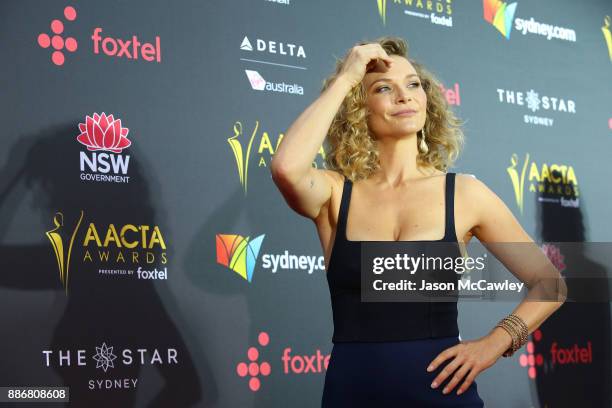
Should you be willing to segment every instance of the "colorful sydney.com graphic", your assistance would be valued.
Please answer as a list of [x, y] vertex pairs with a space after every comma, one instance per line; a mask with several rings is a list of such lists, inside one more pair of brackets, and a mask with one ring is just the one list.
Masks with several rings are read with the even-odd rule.
[[512, 27], [514, 15], [516, 10], [517, 4], [516, 2], [509, 5], [502, 1], [498, 0], [483, 0], [483, 16], [486, 21], [493, 25], [506, 39], [510, 39], [510, 35]]
[[86, 123], [79, 123], [79, 129], [82, 133], [77, 137], [77, 141], [86, 146], [89, 151], [109, 151], [115, 153], [121, 153], [122, 150], [130, 146], [131, 142], [127, 137], [129, 129], [122, 127], [121, 119], [114, 119], [113, 114], [107, 116], [103, 111], [102, 116], [95, 113], [91, 116], [86, 116]]
[[257, 259], [265, 234], [258, 236], [252, 240], [248, 237], [244, 237], [240, 235], [226, 234], [216, 234], [216, 253], [217, 263], [227, 267], [235, 272], [248, 282], [252, 281], [253, 274]]

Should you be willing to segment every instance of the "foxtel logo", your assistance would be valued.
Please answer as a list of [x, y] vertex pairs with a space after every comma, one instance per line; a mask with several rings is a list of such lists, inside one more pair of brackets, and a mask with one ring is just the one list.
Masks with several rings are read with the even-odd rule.
[[[146, 61], [161, 63], [161, 50], [160, 37], [156, 35], [154, 43], [140, 42], [137, 36], [133, 35], [131, 39], [126, 40], [118, 38], [106, 37], [101, 36], [102, 28], [96, 26], [93, 30], [91, 38], [93, 42], [93, 53], [98, 54], [102, 53], [108, 56], [131, 59], [136, 60], [140, 58]], [[51, 60], [56, 66], [60, 66], [64, 65], [66, 59], [65, 52], [73, 53], [77, 51], [79, 45], [77, 39], [71, 36], [66, 36], [65, 29], [65, 22], [59, 19], [53, 19], [50, 24], [51, 28], [51, 33], [40, 33], [37, 38], [38, 45], [42, 48], [47, 49], [52, 49]], [[63, 11], [63, 16], [66, 23], [76, 21], [77, 17], [77, 12], [74, 6], [66, 6]]]
[[252, 70], [244, 70], [251, 85], [252, 89], [260, 91], [264, 91], [293, 94], [303, 95], [304, 93], [303, 87], [297, 84], [288, 84], [284, 82], [280, 82], [276, 83], [267, 81], [256, 71]]

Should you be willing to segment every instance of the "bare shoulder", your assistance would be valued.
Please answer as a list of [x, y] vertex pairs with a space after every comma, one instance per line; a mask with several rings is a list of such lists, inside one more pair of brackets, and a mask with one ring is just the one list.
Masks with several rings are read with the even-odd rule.
[[475, 175], [466, 173], [457, 173], [455, 178], [456, 178], [455, 188], [458, 195], [469, 197], [473, 200], [484, 199], [492, 199], [491, 195], [496, 196], [494, 192], [482, 181], [478, 179]]
[[482, 181], [472, 175], [466, 174], [458, 174], [456, 186], [457, 194], [463, 203], [462, 207], [469, 216], [469, 222], [472, 224], [470, 229], [474, 235], [482, 242], [528, 242], [533, 240], [522, 227], [512, 212], [500, 197], [494, 192]]
[[483, 213], [489, 212], [498, 212], [504, 205], [500, 198], [481, 180], [472, 174], [461, 173], [457, 173], [455, 185], [455, 196], [459, 207], [465, 218], [469, 219], [471, 222], [476, 223], [482, 218]]
[[325, 169], [319, 169], [324, 172], [324, 174], [337, 183], [343, 183], [344, 181], [344, 176], [339, 172], [335, 170]]

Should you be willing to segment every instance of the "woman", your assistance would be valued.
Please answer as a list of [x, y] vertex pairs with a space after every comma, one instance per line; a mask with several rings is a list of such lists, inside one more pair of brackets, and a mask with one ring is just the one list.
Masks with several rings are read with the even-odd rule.
[[[448, 108], [437, 81], [425, 68], [407, 57], [407, 45], [401, 38], [385, 37], [370, 43], [361, 43], [352, 48], [336, 65], [336, 73], [326, 80], [320, 97], [307, 108], [288, 129], [271, 163], [272, 177], [290, 207], [315, 222], [324, 252], [334, 320], [333, 346], [323, 393], [323, 407], [443, 406], [480, 407], [484, 404], [478, 395], [474, 378], [503, 355], [510, 355], [526, 342], [528, 335], [562, 304], [562, 300], [550, 302], [522, 302], [488, 334], [475, 340], [459, 341], [456, 303], [368, 303], [360, 301], [359, 282], [360, 243], [374, 241], [467, 242], [474, 236], [483, 242], [533, 242], [500, 199], [481, 182], [472, 177], [445, 172], [456, 157], [463, 141], [459, 122]], [[537, 286], [527, 265], [496, 250], [495, 256], [506, 259], [515, 275], [532, 289]], [[328, 169], [315, 169], [310, 165], [328, 133], [332, 152], [327, 156]]]

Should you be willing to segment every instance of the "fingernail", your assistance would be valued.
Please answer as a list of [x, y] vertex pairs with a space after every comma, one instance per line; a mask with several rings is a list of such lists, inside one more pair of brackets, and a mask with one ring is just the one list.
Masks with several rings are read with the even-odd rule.
[[433, 365], [429, 365], [426, 370], [429, 372], [433, 370]]
[[446, 388], [443, 389], [443, 394], [446, 394], [448, 391], [448, 389]]
[[460, 390], [459, 390], [457, 391], [457, 395], [459, 395], [463, 392]]
[[431, 386], [432, 388], [436, 388], [438, 385], [439, 384], [435, 381], [433, 382], [432, 382]]

